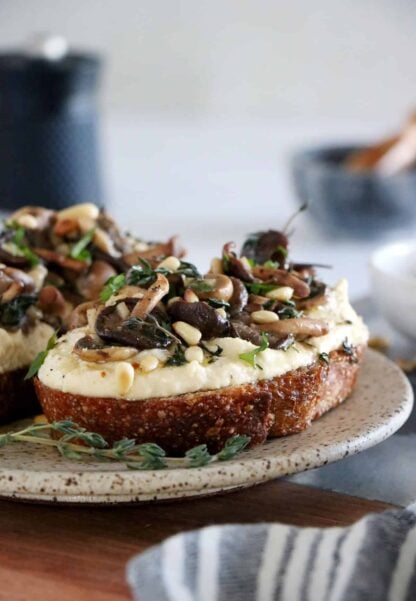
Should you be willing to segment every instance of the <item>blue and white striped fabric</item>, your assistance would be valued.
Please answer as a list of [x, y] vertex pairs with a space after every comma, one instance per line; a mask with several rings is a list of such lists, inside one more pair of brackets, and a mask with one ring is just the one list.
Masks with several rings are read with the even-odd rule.
[[140, 601], [416, 601], [416, 504], [406, 509], [370, 515], [347, 528], [299, 528], [276, 524], [215, 526], [174, 536], [130, 561], [127, 572], [128, 580], [135, 598]]

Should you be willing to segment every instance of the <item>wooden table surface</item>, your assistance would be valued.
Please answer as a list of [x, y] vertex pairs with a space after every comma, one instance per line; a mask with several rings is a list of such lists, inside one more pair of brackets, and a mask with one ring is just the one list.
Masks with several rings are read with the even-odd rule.
[[381, 511], [389, 507], [384, 503], [365, 500], [280, 481], [273, 482], [231, 494], [190, 501], [136, 506], [79, 507], [71, 506], [47, 506], [0, 501], [0, 601], [121, 601], [132, 600], [124, 578], [126, 562], [135, 554], [178, 532], [213, 524], [230, 523], [252, 523], [264, 521], [276, 521], [304, 526], [334, 526], [350, 524], [371, 511]]

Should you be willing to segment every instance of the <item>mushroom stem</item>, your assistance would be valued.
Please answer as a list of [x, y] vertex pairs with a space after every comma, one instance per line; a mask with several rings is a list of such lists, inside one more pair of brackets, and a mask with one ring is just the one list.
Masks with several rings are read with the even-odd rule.
[[169, 282], [165, 276], [161, 274], [157, 274], [157, 279], [146, 291], [142, 299], [140, 299], [133, 309], [131, 316], [143, 319], [153, 310], [160, 301], [169, 291]]

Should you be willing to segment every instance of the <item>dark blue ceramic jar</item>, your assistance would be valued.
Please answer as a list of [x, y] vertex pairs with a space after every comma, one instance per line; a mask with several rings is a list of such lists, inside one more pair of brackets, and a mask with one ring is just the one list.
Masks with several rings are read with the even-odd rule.
[[102, 204], [102, 194], [99, 175], [97, 139], [97, 121], [96, 98], [100, 61], [96, 56], [70, 54], [54, 61], [17, 54], [0, 54], [0, 210], [14, 209], [27, 204], [35, 204], [52, 208], [61, 208], [75, 203], [89, 201]]

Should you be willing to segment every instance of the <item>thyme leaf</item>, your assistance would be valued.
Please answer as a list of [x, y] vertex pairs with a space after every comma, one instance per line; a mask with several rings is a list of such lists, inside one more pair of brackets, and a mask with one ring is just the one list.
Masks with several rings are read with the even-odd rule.
[[25, 242], [26, 235], [26, 231], [24, 227], [19, 225], [15, 222], [8, 223], [8, 227], [14, 230], [13, 236], [11, 239], [12, 246], [13, 244], [15, 248], [15, 254], [25, 257], [32, 267], [37, 266], [40, 262], [39, 258], [36, 255]]
[[57, 340], [57, 335], [55, 331], [48, 341], [45, 350], [39, 352], [35, 358], [32, 362], [23, 380], [28, 380], [34, 377], [38, 372], [40, 368], [43, 364], [50, 350], [56, 346]]
[[126, 278], [125, 274], [119, 274], [109, 278], [106, 283], [100, 294], [100, 300], [104, 302], [108, 301], [113, 295], [117, 294], [118, 291], [125, 286], [126, 282]]
[[260, 353], [264, 351], [269, 347], [269, 343], [267, 334], [263, 332], [262, 335], [262, 340], [260, 346], [255, 348], [249, 352], [239, 354], [239, 358], [244, 361], [248, 363], [251, 367], [256, 368], [254, 367], [261, 368], [256, 362], [257, 356]]
[[320, 353], [318, 358], [319, 358], [320, 361], [328, 365], [329, 365], [330, 361], [330, 358], [328, 354], [329, 353], [323, 352], [321, 353]]
[[73, 246], [70, 252], [70, 257], [82, 261], [87, 261], [91, 260], [91, 254], [87, 248], [91, 242], [94, 236], [95, 232], [95, 228], [92, 228], [76, 243]]
[[214, 290], [214, 286], [208, 282], [204, 280], [196, 279], [198, 280], [195, 280], [189, 284], [189, 288], [196, 292], [209, 292]]
[[179, 366], [183, 365], [188, 362], [187, 361], [185, 357], [185, 349], [183, 345], [181, 344], [177, 344], [175, 348], [173, 353], [166, 362], [165, 365], [170, 366]]

